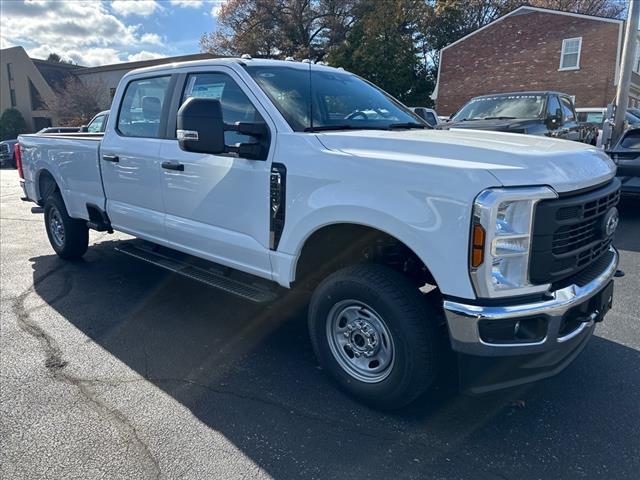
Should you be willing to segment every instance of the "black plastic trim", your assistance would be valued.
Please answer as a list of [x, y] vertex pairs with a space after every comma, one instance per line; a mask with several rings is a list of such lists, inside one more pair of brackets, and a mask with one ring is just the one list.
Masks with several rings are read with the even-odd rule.
[[286, 165], [279, 163], [273, 163], [271, 168], [270, 179], [270, 234], [269, 241], [271, 250], [277, 250], [282, 233], [285, 225], [286, 203], [286, 178], [287, 174]]

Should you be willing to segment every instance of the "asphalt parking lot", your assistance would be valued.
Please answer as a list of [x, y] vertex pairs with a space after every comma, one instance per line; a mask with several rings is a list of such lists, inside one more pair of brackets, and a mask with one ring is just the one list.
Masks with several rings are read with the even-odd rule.
[[337, 391], [316, 364], [307, 335], [305, 321], [292, 313], [285, 302], [265, 309], [120, 255], [112, 248], [127, 236], [92, 233], [92, 245], [83, 262], [70, 263], [60, 260], [49, 246], [41, 215], [30, 214], [31, 205], [20, 201], [17, 172], [3, 169], [0, 173], [1, 322], [0, 327], [0, 477], [4, 479], [182, 478], [186, 479], [295, 478], [402, 479], [406, 478], [481, 479], [595, 478], [614, 479], [638, 478], [640, 463], [640, 203], [624, 202], [616, 242], [626, 276], [616, 281], [614, 307], [580, 357], [560, 375], [531, 386], [475, 398], [451, 394], [446, 388], [399, 413], [387, 414], [370, 410]]

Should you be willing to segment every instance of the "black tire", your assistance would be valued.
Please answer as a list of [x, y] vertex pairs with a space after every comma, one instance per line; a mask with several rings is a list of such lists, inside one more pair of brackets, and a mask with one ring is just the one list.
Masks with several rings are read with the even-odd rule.
[[[438, 311], [410, 281], [400, 273], [386, 266], [373, 264], [363, 264], [344, 268], [326, 278], [316, 289], [311, 300], [308, 317], [310, 334], [314, 350], [321, 365], [337, 382], [342, 389], [374, 407], [384, 409], [396, 409], [407, 405], [424, 393], [436, 382], [443, 357], [443, 340], [437, 325]], [[339, 330], [346, 321], [337, 312], [348, 311], [347, 307], [352, 300], [365, 306], [362, 311], [350, 309], [351, 315], [364, 315], [365, 320], [372, 317], [382, 319], [382, 334], [377, 337], [382, 338], [388, 333], [391, 337], [393, 359], [381, 379], [374, 378], [379, 373], [363, 381], [355, 376], [367, 374], [349, 371], [349, 367], [336, 345], [343, 339], [331, 340], [342, 335], [353, 335], [354, 329], [347, 332]], [[352, 341], [353, 337], [349, 337], [348, 344], [358, 348]], [[343, 349], [348, 356], [350, 348], [343, 345]], [[350, 320], [345, 328], [352, 328], [354, 324]], [[366, 333], [371, 331], [370, 325], [364, 329]], [[360, 351], [360, 359], [366, 355]], [[343, 333], [335, 334], [336, 329]]]
[[[44, 211], [45, 227], [50, 243], [57, 254], [63, 259], [73, 260], [81, 258], [87, 250], [89, 238], [86, 221], [72, 218], [68, 214], [66, 207], [59, 191], [55, 191], [49, 196], [45, 202]], [[56, 229], [55, 234], [53, 229]]]

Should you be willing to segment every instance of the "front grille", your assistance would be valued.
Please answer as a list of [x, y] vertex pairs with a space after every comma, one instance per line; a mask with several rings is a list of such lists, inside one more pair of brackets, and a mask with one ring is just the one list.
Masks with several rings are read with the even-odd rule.
[[615, 179], [606, 185], [586, 193], [550, 200], [541, 201], [536, 208], [533, 231], [530, 264], [530, 281], [535, 284], [557, 282], [573, 275], [585, 268], [602, 256], [608, 249], [612, 239], [604, 233], [603, 219], [607, 212], [618, 203], [620, 195], [620, 181]]

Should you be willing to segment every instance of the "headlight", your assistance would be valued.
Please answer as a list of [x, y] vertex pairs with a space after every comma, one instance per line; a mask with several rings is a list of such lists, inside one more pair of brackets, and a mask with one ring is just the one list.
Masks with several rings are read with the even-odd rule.
[[556, 198], [557, 194], [549, 187], [527, 187], [523, 188], [498, 188], [485, 190], [479, 194], [474, 203], [470, 247], [470, 269], [472, 281], [478, 297], [491, 298], [529, 294], [546, 291], [550, 285], [532, 285], [529, 280], [529, 259], [534, 209], [537, 202], [544, 199]]

